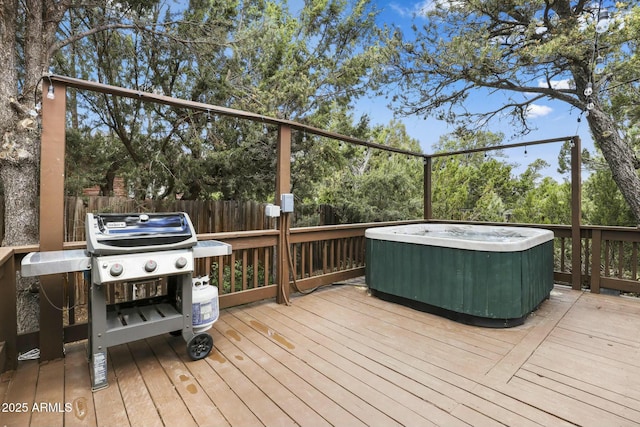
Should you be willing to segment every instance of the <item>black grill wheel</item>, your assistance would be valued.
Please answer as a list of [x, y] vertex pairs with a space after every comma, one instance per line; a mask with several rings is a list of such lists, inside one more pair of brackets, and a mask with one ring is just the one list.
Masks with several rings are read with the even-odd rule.
[[208, 356], [211, 351], [213, 347], [213, 338], [207, 333], [200, 333], [193, 336], [187, 343], [187, 350], [189, 357], [193, 360], [199, 360], [204, 358]]

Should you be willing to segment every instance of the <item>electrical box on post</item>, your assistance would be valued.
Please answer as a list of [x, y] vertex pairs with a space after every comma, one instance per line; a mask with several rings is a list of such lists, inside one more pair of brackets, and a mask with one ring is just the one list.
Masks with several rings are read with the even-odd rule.
[[284, 193], [286, 194], [281, 194], [281, 202], [280, 207], [282, 212], [289, 213], [293, 212], [294, 210], [294, 198], [293, 194], [289, 193]]
[[279, 217], [280, 215], [280, 207], [272, 204], [270, 204], [265, 207], [265, 213], [267, 217]]

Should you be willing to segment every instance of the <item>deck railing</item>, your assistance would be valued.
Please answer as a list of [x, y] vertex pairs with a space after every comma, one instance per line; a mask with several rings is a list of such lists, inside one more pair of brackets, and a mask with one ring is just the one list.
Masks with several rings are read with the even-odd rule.
[[[199, 235], [200, 240], [218, 239], [232, 245], [232, 255], [197, 260], [194, 275], [210, 276], [212, 284], [218, 287], [221, 307], [228, 307], [277, 297], [279, 291], [275, 274], [280, 234], [278, 230], [253, 231]], [[288, 239], [291, 270], [290, 285], [296, 291], [302, 291], [364, 275], [364, 235], [366, 228], [405, 223], [389, 223], [359, 224], [299, 228], [292, 228]], [[638, 247], [640, 243], [640, 228], [581, 226], [581, 262], [580, 281], [582, 288], [598, 294], [604, 289], [640, 295]], [[36, 245], [16, 248], [0, 248], [0, 341], [5, 343], [0, 349], [0, 370], [13, 369], [16, 365], [17, 353], [39, 346], [39, 331], [17, 335], [16, 290], [16, 273], [25, 254], [39, 249]], [[69, 308], [60, 314], [64, 321], [64, 343], [87, 338], [86, 320], [87, 284], [82, 274], [69, 274], [64, 283], [65, 306]], [[537, 225], [554, 231], [555, 237], [555, 281], [562, 283], [572, 284], [572, 260], [571, 227], [560, 225]], [[65, 249], [84, 248], [84, 242], [65, 243]], [[61, 319], [41, 319], [41, 322], [57, 321]], [[508, 224], [518, 226], [525, 224]]]

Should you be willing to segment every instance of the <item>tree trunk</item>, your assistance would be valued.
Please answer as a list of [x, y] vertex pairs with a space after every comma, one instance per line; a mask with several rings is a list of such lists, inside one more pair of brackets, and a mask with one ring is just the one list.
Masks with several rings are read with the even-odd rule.
[[[49, 49], [55, 40], [56, 29], [70, 2], [66, 0], [57, 2], [5, 0], [0, 2], [0, 62], [3, 66], [3, 74], [0, 83], [0, 180], [3, 189], [5, 230], [2, 246], [14, 246], [39, 243], [39, 204], [38, 200], [40, 141], [39, 119], [35, 113], [35, 105], [40, 98], [38, 84], [49, 63]], [[39, 301], [37, 279], [21, 278], [18, 272], [17, 290], [18, 333], [30, 331], [39, 328]], [[20, 40], [16, 37], [21, 19], [23, 19]], [[18, 64], [17, 55], [21, 50], [24, 62]], [[18, 75], [19, 66], [21, 71], [20, 82]]]
[[[5, 233], [2, 246], [14, 246], [38, 243], [38, 176], [39, 132], [35, 129], [36, 123], [34, 119], [24, 119], [18, 123], [18, 129], [4, 130], [3, 139], [2, 160], [0, 164], [0, 181], [3, 187], [5, 210]], [[29, 278], [20, 278], [19, 271], [16, 283], [17, 297], [18, 333], [28, 332], [39, 329], [39, 299], [37, 283], [37, 279]]]
[[612, 120], [611, 117], [597, 108], [594, 108], [587, 117], [591, 132], [595, 142], [602, 152], [610, 168], [613, 178], [635, 217], [639, 226], [640, 224], [640, 191], [640, 177], [636, 168], [637, 160], [635, 154], [628, 143], [622, 139], [615, 124]]
[[[3, 190], [5, 227], [2, 246], [11, 246], [38, 243], [38, 226], [37, 189], [38, 177], [39, 133], [37, 119], [28, 113], [34, 107], [35, 72], [24, 73], [25, 79], [22, 85], [22, 94], [18, 93], [18, 72], [16, 40], [18, 15], [18, 0], [6, 0], [0, 3], [0, 61], [3, 65], [3, 75], [0, 81], [0, 157], [0, 182]], [[21, 279], [18, 272], [16, 289], [17, 293], [18, 333], [30, 331], [39, 328], [39, 300], [37, 291], [37, 279]], [[33, 51], [29, 51], [29, 58], [24, 59], [31, 64]]]

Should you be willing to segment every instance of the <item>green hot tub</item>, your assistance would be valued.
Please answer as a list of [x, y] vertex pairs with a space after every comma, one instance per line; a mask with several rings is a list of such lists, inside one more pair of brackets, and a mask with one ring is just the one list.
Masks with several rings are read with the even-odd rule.
[[543, 301], [548, 298], [553, 287], [553, 232], [534, 228], [439, 224], [417, 224], [404, 226], [374, 228], [366, 230], [366, 281], [373, 294], [381, 298], [406, 304], [416, 308], [437, 313], [459, 321], [491, 327], [508, 327], [522, 324], [527, 316]]

